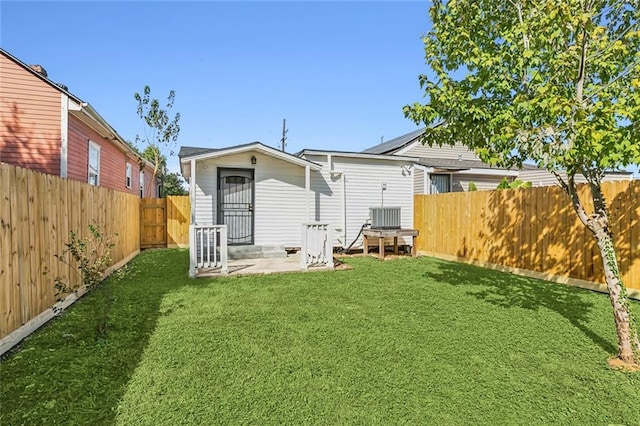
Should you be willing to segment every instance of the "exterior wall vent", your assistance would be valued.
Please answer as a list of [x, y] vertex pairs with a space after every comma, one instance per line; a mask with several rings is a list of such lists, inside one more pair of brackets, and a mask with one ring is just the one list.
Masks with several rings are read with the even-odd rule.
[[401, 229], [401, 207], [371, 207], [370, 209], [371, 229]]

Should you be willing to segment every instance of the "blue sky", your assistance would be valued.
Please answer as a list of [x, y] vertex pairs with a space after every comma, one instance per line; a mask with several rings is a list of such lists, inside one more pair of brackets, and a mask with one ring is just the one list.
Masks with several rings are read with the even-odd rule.
[[[0, 4], [0, 45], [26, 63], [43, 65], [52, 80], [68, 85], [70, 91], [93, 106], [126, 139], [132, 141], [143, 131], [133, 94], [150, 85], [153, 97], [164, 99], [170, 90], [176, 90], [175, 111], [182, 115], [178, 146], [221, 147], [255, 141], [279, 147], [283, 117], [287, 119], [289, 153], [308, 148], [332, 150], [358, 151], [414, 130], [418, 127], [402, 115], [402, 106], [423, 100], [417, 76], [426, 72], [421, 36], [429, 30], [428, 1], [236, 1], [232, 2], [210, 1], [184, 2], [168, 1], [99, 1], [39, 2], [2, 0]], [[176, 172], [178, 163], [175, 157], [169, 160], [169, 168]]]
[[[289, 153], [308, 148], [357, 151], [416, 129], [416, 125], [403, 117], [402, 106], [423, 99], [417, 78], [425, 69], [421, 37], [428, 29], [428, 2], [306, 2], [225, 2], [211, 1], [189, 2], [21, 2], [2, 1], [0, 8], [0, 41], [3, 48], [26, 63], [43, 65], [52, 80], [68, 85], [70, 91], [93, 106], [126, 139], [133, 141], [142, 130], [133, 94], [149, 84], [153, 97], [165, 98], [169, 90], [176, 90], [175, 110], [182, 114], [178, 145], [220, 147], [258, 140], [272, 146], [279, 146], [283, 118], [287, 119]], [[177, 169], [176, 159], [170, 161], [170, 168]]]

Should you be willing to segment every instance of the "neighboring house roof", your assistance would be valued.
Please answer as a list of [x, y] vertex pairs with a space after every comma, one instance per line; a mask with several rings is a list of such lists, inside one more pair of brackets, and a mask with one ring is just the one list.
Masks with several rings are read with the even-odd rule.
[[149, 166], [153, 168], [153, 164], [137, 153], [97, 111], [88, 103], [83, 101], [78, 97], [70, 92], [65, 87], [51, 80], [5, 50], [0, 47], [0, 54], [2, 54], [28, 72], [35, 76], [60, 92], [68, 96], [72, 103], [69, 108], [69, 114], [73, 115], [106, 139], [110, 140], [120, 151], [126, 153]]
[[411, 162], [418, 162], [420, 159], [416, 157], [389, 155], [373, 154], [361, 152], [335, 151], [328, 151], [308, 149], [304, 149], [294, 155], [302, 157], [306, 155], [329, 155], [338, 157], [370, 159], [379, 160], [385, 160]]
[[[514, 172], [509, 169], [494, 167], [480, 160], [456, 159], [421, 157], [416, 161], [424, 166], [447, 171], [467, 171], [475, 173], [482, 173], [483, 170], [495, 172], [498, 171], [506, 175], [514, 175]], [[387, 154], [395, 156], [394, 153], [401, 152], [405, 148], [414, 143], [425, 133], [426, 128], [423, 127], [414, 131], [374, 146], [366, 149], [361, 153], [379, 155]], [[433, 128], [443, 125], [444, 121], [433, 126]]]
[[190, 175], [186, 166], [191, 160], [201, 160], [220, 157], [244, 152], [255, 151], [289, 162], [302, 167], [308, 166], [313, 170], [321, 170], [322, 167], [318, 164], [300, 157], [282, 151], [268, 146], [256, 141], [254, 142], [222, 148], [209, 148], [187, 147], [181, 147], [180, 151], [178, 155], [181, 163], [182, 174], [186, 177]]
[[392, 153], [398, 150], [411, 143], [424, 134], [426, 128], [421, 128], [406, 134], [387, 141], [366, 149], [362, 151], [363, 153], [378, 154], [387, 154]]

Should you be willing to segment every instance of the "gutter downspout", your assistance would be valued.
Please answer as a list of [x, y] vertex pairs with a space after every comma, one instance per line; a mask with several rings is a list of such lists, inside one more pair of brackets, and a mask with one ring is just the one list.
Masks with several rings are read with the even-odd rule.
[[344, 239], [342, 244], [342, 248], [345, 249], [347, 246], [347, 224], [346, 201], [346, 174], [341, 171], [336, 171], [335, 172], [331, 154], [327, 154], [327, 160], [331, 176], [340, 175], [342, 182], [342, 197], [341, 201], [342, 217], [342, 223], [343, 235]]
[[310, 166], [307, 164], [305, 167], [305, 190], [306, 196], [305, 194], [306, 202], [306, 221], [309, 222], [310, 220], [310, 200], [311, 196], [310, 183]]
[[346, 206], [347, 202], [346, 187], [346, 175], [342, 172], [341, 175], [343, 186], [342, 208], [343, 212], [343, 227], [344, 237], [343, 248], [346, 248], [347, 244], [347, 215]]
[[195, 223], [195, 198], [196, 166], [196, 160], [190, 159], [189, 193], [191, 204], [191, 219], [189, 229], [189, 256], [190, 260], [189, 275], [190, 278], [195, 278], [197, 274], [196, 265], [196, 246]]
[[69, 127], [68, 123], [69, 119], [69, 98], [65, 93], [61, 93], [61, 104], [60, 127], [60, 178], [67, 178], [68, 174], [68, 133]]

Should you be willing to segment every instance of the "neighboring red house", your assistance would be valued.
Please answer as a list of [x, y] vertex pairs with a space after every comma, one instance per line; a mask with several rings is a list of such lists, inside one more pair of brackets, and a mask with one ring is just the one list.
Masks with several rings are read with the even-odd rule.
[[151, 184], [152, 164], [140, 157], [110, 125], [87, 103], [70, 93], [66, 88], [48, 79], [45, 71], [39, 66], [29, 66], [0, 48], [0, 161], [46, 173], [147, 197], [157, 197], [158, 183]]

